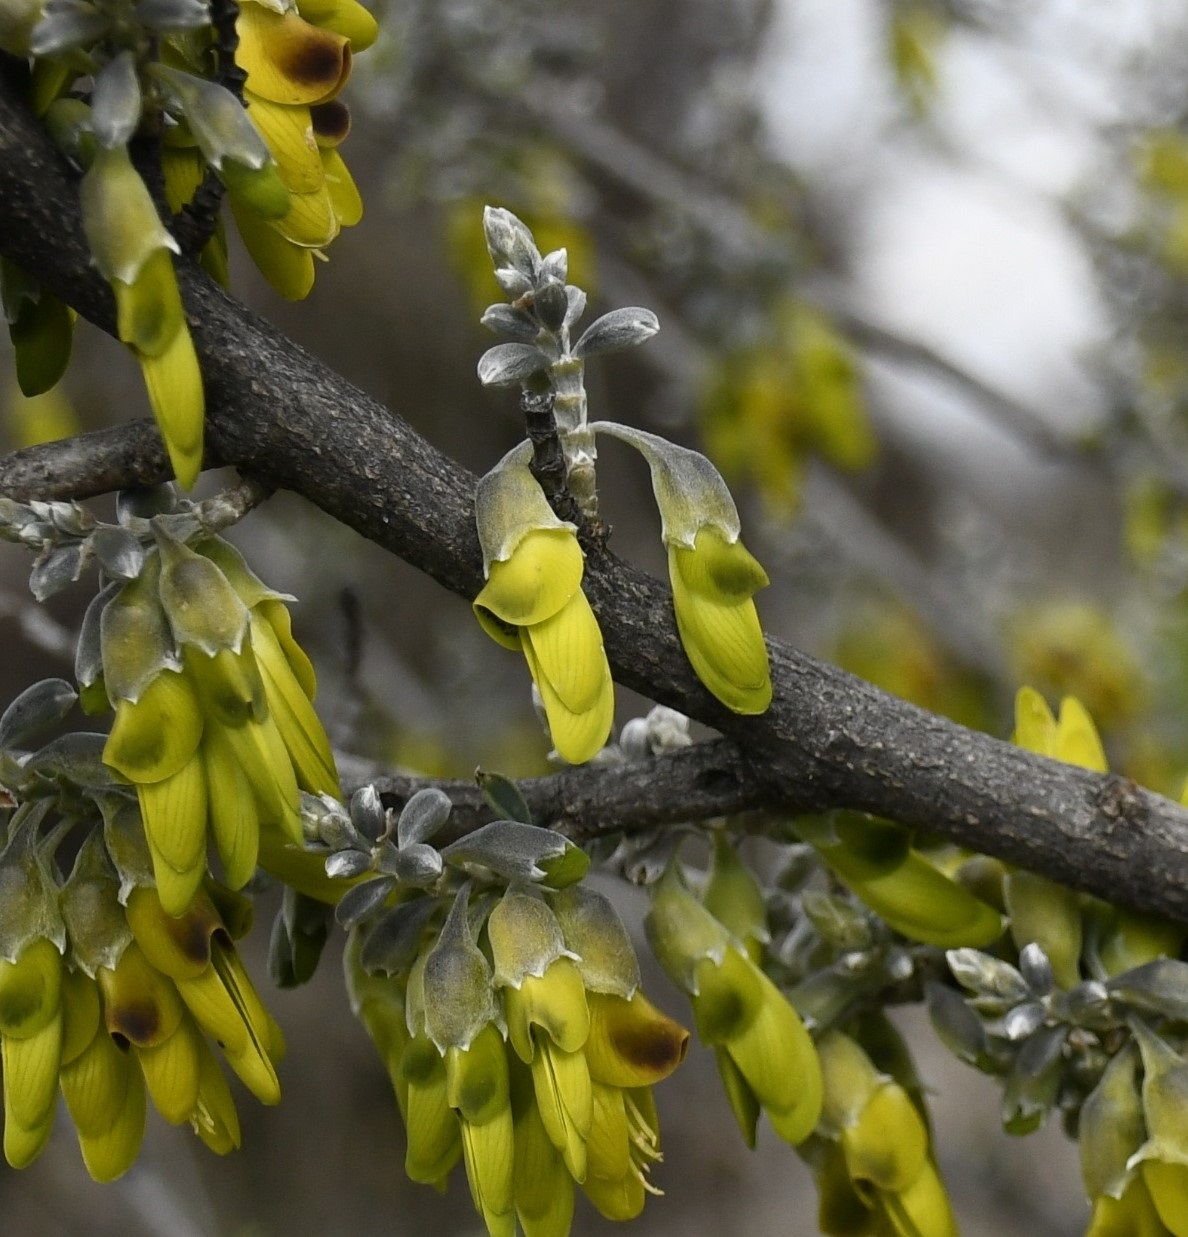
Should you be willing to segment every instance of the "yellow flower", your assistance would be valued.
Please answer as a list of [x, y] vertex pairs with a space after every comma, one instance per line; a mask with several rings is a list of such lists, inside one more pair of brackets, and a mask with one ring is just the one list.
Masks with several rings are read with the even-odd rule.
[[834, 1149], [824, 1155], [822, 1166], [822, 1200], [831, 1212], [838, 1207], [838, 1152], [855, 1198], [869, 1214], [877, 1229], [895, 1237], [956, 1237], [956, 1223], [933, 1158], [927, 1126], [908, 1092], [894, 1079], [878, 1071], [858, 1043], [840, 1032], [830, 1032], [821, 1038], [818, 1048], [824, 1082], [824, 1098], [820, 1134], [834, 1142]]
[[645, 925], [654, 953], [670, 977], [690, 996], [700, 1039], [713, 1047], [728, 1099], [746, 1141], [753, 1147], [758, 1113], [765, 1110], [778, 1135], [795, 1145], [810, 1135], [821, 1112], [822, 1078], [813, 1042], [795, 1010], [749, 956], [745, 944], [737, 939], [687, 890], [673, 864], [657, 886]]
[[571, 764], [582, 764], [598, 752], [607, 740], [613, 720], [613, 685], [598, 623], [580, 586], [585, 563], [574, 533], [568, 526], [532, 528], [521, 535], [506, 559], [491, 562], [487, 583], [474, 601], [475, 614], [486, 632], [507, 648], [522, 650], [542, 699], [553, 742], [559, 754]]
[[232, 206], [242, 237], [255, 262], [280, 294], [295, 300], [309, 294], [314, 278], [314, 255], [336, 237], [341, 227], [357, 224], [362, 216], [362, 200], [337, 148], [349, 128], [349, 114], [335, 98], [350, 75], [352, 53], [365, 49], [376, 37], [375, 19], [354, 0], [316, 1], [285, 11], [258, 0], [246, 0], [239, 12], [237, 62], [247, 75], [244, 93], [249, 113], [273, 154], [290, 197], [290, 209], [279, 218], [264, 218], [245, 200], [232, 193]]
[[[232, 888], [242, 887], [256, 869], [262, 829], [300, 848], [299, 791], [338, 794], [333, 754], [312, 706], [313, 674], [307, 658], [293, 640], [284, 603], [253, 576], [235, 550], [217, 538], [200, 542], [198, 552], [158, 530], [159, 552], [151, 554], [143, 572], [107, 605], [102, 622], [103, 679], [117, 716], [104, 750], [104, 761], [136, 787], [160, 897], [171, 915], [183, 912], [205, 875], [208, 824]], [[273, 839], [267, 850], [282, 850]]]
[[692, 548], [669, 544], [669, 568], [677, 624], [684, 649], [697, 675], [713, 695], [738, 714], [761, 714], [770, 706], [772, 691], [766, 646], [752, 595], [770, 582], [764, 570], [738, 539], [731, 541], [718, 528], [707, 524], [698, 530]]
[[116, 301], [118, 337], [132, 349], [140, 363], [153, 411], [178, 481], [185, 489], [192, 487], [202, 466], [204, 405], [202, 381], [169, 252], [179, 248], [161, 222], [149, 192], [133, 165], [125, 146], [98, 149], [80, 187], [84, 233], [97, 266], [111, 286]]

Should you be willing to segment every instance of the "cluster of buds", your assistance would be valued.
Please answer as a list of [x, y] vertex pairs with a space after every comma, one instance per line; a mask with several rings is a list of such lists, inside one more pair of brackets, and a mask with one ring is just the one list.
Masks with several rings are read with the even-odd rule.
[[[518, 1222], [531, 1237], [567, 1237], [578, 1186], [607, 1218], [623, 1220], [639, 1214], [652, 1187], [647, 1173], [660, 1156], [658, 1122], [650, 1088], [673, 1071], [684, 1056], [689, 1034], [645, 999], [632, 942], [609, 900], [578, 883], [587, 866], [583, 855], [554, 833], [519, 821], [499, 820], [438, 850], [429, 843], [444, 823], [450, 806], [440, 792], [420, 792], [372, 843], [370, 867], [382, 874], [353, 888], [339, 903], [338, 917], [353, 928], [346, 964], [352, 1003], [385, 1061], [407, 1132], [406, 1171], [412, 1180], [441, 1187], [457, 1161], [463, 1160], [476, 1208], [493, 1237], [513, 1237]], [[374, 834], [375, 797], [362, 791], [353, 801], [349, 824], [322, 814], [322, 834], [347, 843], [327, 859], [328, 870], [359, 873], [367, 837]]]
[[[566, 250], [541, 255], [527, 226], [509, 211], [487, 208], [483, 220], [496, 278], [512, 303], [489, 306], [482, 323], [511, 340], [487, 350], [477, 367], [483, 385], [521, 385], [530, 400], [538, 391], [549, 394], [550, 427], [560, 447], [565, 486], [579, 516], [596, 516], [595, 434], [617, 438], [641, 452], [649, 466], [668, 553], [678, 633], [694, 670], [711, 693], [736, 713], [763, 713], [772, 700], [768, 656], [752, 596], [770, 581], [741, 542], [738, 512], [722, 477], [704, 456], [653, 435], [611, 422], [588, 423], [583, 376], [585, 358], [639, 344], [659, 330], [655, 315], [643, 308], [620, 309], [597, 318], [572, 345], [569, 333], [586, 308], [582, 289], [566, 283]], [[572, 764], [589, 760], [608, 740], [613, 714], [613, 691], [597, 623], [580, 589], [583, 564], [576, 523], [558, 517], [532, 471], [534, 441], [515, 447], [478, 485], [476, 517], [487, 583], [474, 604], [486, 632], [505, 646], [523, 650], [541, 697], [556, 751]]]
[[653, 952], [671, 979], [690, 999], [700, 1039], [713, 1048], [727, 1097], [746, 1142], [753, 1147], [760, 1110], [766, 1113], [775, 1133], [792, 1145], [800, 1144], [813, 1132], [822, 1111], [822, 1075], [814, 1045], [798, 1013], [759, 966], [767, 933], [763, 898], [753, 878], [738, 859], [723, 834], [715, 842], [714, 862], [701, 899], [688, 888], [675, 858], [656, 887], [645, 925]]
[[[179, 293], [173, 257], [181, 251], [132, 155], [133, 144], [148, 135], [159, 138], [159, 162], [169, 211], [212, 214], [199, 222], [202, 265], [224, 284], [228, 275], [225, 237], [217, 218], [218, 192], [225, 189], [250, 254], [281, 294], [300, 299], [312, 288], [316, 254], [362, 215], [361, 199], [337, 148], [349, 130], [349, 113], [336, 97], [349, 77], [352, 53], [371, 45], [377, 34], [374, 18], [355, 0], [246, 0], [242, 6], [210, 6], [206, 0], [169, 0], [107, 5], [1, 0], [0, 50], [32, 62], [31, 102], [62, 149], [83, 171], [80, 189], [83, 229], [95, 262], [116, 300], [118, 335], [139, 360], [153, 410], [177, 478], [188, 489], [202, 467], [204, 402], [201, 375]], [[40, 394], [56, 383], [69, 360], [73, 315], [9, 263], [0, 273], [0, 292], [17, 354], [18, 378], [25, 395]]]
[[334, 756], [312, 705], [315, 683], [312, 665], [292, 636], [285, 596], [264, 586], [229, 543], [207, 531], [185, 512], [143, 518], [129, 513], [128, 523], [147, 527], [146, 545], [127, 528], [109, 530], [124, 535], [120, 574], [98, 594], [85, 615], [75, 667], [84, 706], [95, 712], [115, 708], [115, 720], [102, 752], [105, 764], [135, 788], [151, 855], [156, 887], [168, 914], [183, 914], [206, 876], [208, 833], [213, 836], [228, 885], [242, 888], [258, 865], [303, 846], [299, 792], [338, 794]]
[[[280, 1100], [276, 1064], [283, 1052], [283, 1038], [247, 976], [233, 942], [250, 927], [250, 907], [240, 896], [208, 879], [179, 917], [166, 913], [154, 884], [137, 803], [106, 777], [91, 736], [69, 734], [30, 754], [15, 747], [62, 720], [76, 697], [64, 682], [47, 681], [22, 694], [0, 720], [0, 768], [7, 798], [17, 803], [7, 822], [6, 843], [0, 855], [0, 886], [7, 892], [0, 910], [0, 1055], [3, 1059], [4, 1153], [12, 1167], [25, 1167], [39, 1155], [53, 1131], [59, 1089], [73, 1121], [85, 1164], [96, 1180], [114, 1180], [134, 1163], [144, 1135], [147, 1098], [170, 1123], [190, 1126], [208, 1147], [222, 1155], [240, 1145], [237, 1108], [211, 1043], [218, 1044], [228, 1064], [258, 1099], [270, 1105]], [[59, 879], [55, 856], [63, 838], [82, 824], [88, 828], [67, 880]]]

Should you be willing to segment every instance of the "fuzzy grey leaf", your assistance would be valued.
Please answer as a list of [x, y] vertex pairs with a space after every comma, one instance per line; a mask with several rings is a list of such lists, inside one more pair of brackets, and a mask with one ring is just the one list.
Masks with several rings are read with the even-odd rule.
[[337, 921], [343, 928], [350, 928], [378, 912], [395, 887], [395, 882], [389, 877], [384, 876], [357, 885], [347, 891], [337, 905], [334, 915]]
[[572, 350], [575, 357], [586, 357], [599, 353], [608, 353], [640, 344], [655, 335], [659, 329], [658, 317], [647, 308], [631, 307], [614, 310], [596, 319], [581, 336]]
[[127, 144], [140, 124], [142, 102], [140, 86], [133, 53], [126, 49], [108, 62], [96, 77], [92, 94], [92, 129], [101, 145], [109, 149]]
[[31, 740], [50, 730], [63, 720], [77, 699], [77, 694], [70, 684], [59, 678], [44, 679], [28, 687], [11, 702], [0, 717], [0, 748], [27, 746]]
[[490, 348], [479, 360], [477, 373], [483, 386], [499, 386], [514, 385], [529, 376], [549, 367], [551, 359], [540, 349], [530, 344], [518, 343], [506, 343]]
[[480, 320], [481, 324], [496, 333], [520, 342], [533, 343], [540, 334], [540, 326], [531, 315], [524, 311], [503, 303], [497, 303], [487, 307]]
[[104, 570], [111, 576], [121, 580], [131, 580], [139, 575], [145, 561], [145, 549], [140, 540], [126, 529], [105, 525], [90, 536], [90, 547]]
[[427, 841], [436, 834], [448, 818], [452, 809], [451, 801], [444, 791], [435, 787], [419, 790], [408, 800], [400, 814], [397, 826], [397, 845], [401, 850]]
[[29, 587], [37, 601], [44, 601], [79, 579], [84, 565], [83, 545], [75, 544], [55, 549], [35, 564], [30, 576]]

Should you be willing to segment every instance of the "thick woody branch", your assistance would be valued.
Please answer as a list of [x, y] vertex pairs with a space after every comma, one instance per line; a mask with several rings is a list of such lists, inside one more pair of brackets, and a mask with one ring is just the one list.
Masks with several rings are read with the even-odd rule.
[[[1109, 899], [1188, 920], [1188, 812], [1117, 777], [1104, 777], [1043, 759], [920, 710], [780, 642], [771, 642], [774, 704], [762, 718], [737, 718], [712, 699], [695, 678], [678, 644], [668, 588], [596, 547], [587, 560], [585, 589], [602, 625], [608, 657], [618, 681], [721, 730], [727, 741], [642, 766], [572, 771], [524, 787], [543, 820], [582, 830], [664, 823], [756, 807], [797, 810], [845, 806], [890, 817]], [[210, 455], [269, 485], [295, 490], [333, 516], [425, 571], [452, 592], [471, 599], [481, 586], [481, 561], [471, 513], [474, 477], [416, 435], [405, 422], [314, 359], [184, 263], [180, 265], [183, 293], [206, 382]], [[109, 292], [90, 266], [81, 234], [73, 177], [0, 76], [0, 252], [40, 276], [45, 286], [109, 332], [115, 324]], [[104, 440], [93, 438], [0, 459], [0, 491], [16, 497], [94, 493], [85, 453], [109, 440], [114, 450], [96, 455], [99, 488], [165, 477], [148, 465], [151, 431], [128, 428]]]

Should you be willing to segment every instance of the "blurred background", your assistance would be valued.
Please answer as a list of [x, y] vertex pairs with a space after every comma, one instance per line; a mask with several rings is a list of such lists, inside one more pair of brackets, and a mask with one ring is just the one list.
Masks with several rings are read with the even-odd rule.
[[[594, 312], [636, 303], [658, 313], [662, 332], [641, 349], [588, 366], [591, 417], [638, 424], [710, 452], [739, 496], [747, 540], [774, 580], [759, 604], [767, 630], [924, 706], [1006, 737], [1018, 685], [1080, 696], [1102, 728], [1114, 768], [1175, 797], [1188, 771], [1188, 511], [1188, 295], [1188, 2], [1082, 3], [1058, 0], [610, 0], [584, 6], [536, 0], [376, 0], [381, 42], [358, 59], [347, 92], [355, 126], [342, 150], [367, 202], [364, 221], [335, 240], [308, 302], [282, 302], [237, 252], [232, 287], [245, 300], [468, 467], [482, 473], [523, 434], [512, 393], [480, 389], [474, 364], [493, 341], [477, 318], [499, 296], [482, 240], [482, 204], [508, 206], [533, 226], [543, 250], [563, 245]], [[43, 1159], [21, 1174], [0, 1170], [0, 1206], [12, 1230], [40, 1234], [308, 1235], [480, 1231], [460, 1172], [444, 1200], [402, 1178], [403, 1138], [382, 1067], [347, 1008], [333, 956], [307, 989], [270, 998], [291, 1042], [280, 1110], [241, 1104], [245, 1149], [220, 1162], [159, 1121], [135, 1170], [113, 1187], [88, 1182], [65, 1119]], [[278, 495], [233, 533], [265, 580], [298, 596], [294, 626], [319, 668], [323, 714], [339, 747], [428, 774], [468, 775], [478, 763], [518, 777], [547, 769], [522, 663], [483, 637], [465, 604], [290, 495]], [[705, 1054], [694, 1051], [680, 1078], [658, 1091], [666, 1159], [637, 1233], [814, 1234], [816, 1198], [806, 1169], [772, 1138], [745, 1152]], [[926, 1019], [906, 1016], [935, 1104], [939, 1156], [966, 1234], [1081, 1233], [1085, 1215], [1074, 1151], [1056, 1130], [1012, 1141], [997, 1128], [997, 1089], [928, 1045]], [[24, 401], [0, 352], [6, 448], [147, 414], [137, 367], [117, 343], [83, 329], [61, 390]], [[27, 598], [28, 556], [6, 545], [0, 551], [0, 691], [6, 700], [38, 676], [68, 674], [86, 583], [37, 608]], [[610, 442], [598, 476], [616, 552], [661, 575], [665, 564], [643, 464]], [[253, 950], [260, 977], [273, 901], [260, 902]], [[648, 991], [686, 1021], [677, 996], [654, 974]], [[612, 1228], [581, 1204], [575, 1233]], [[620, 722], [647, 707], [621, 692]], [[643, 895], [623, 893], [637, 920]]]

